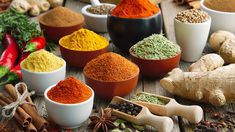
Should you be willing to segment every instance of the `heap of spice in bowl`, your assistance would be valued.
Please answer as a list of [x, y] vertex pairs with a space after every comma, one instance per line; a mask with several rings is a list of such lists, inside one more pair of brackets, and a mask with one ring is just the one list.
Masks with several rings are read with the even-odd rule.
[[[234, 23], [235, 19], [235, 1], [233, 0], [201, 0], [200, 5], [201, 9], [206, 12], [211, 16], [212, 21], [210, 31], [213, 32], [220, 30], [230, 31], [231, 32], [235, 33]], [[226, 22], [224, 21], [222, 20], [226, 20]]]
[[162, 35], [158, 34], [154, 34], [140, 41], [131, 47], [129, 50], [133, 62], [137, 64], [140, 68], [141, 73], [144, 75], [152, 77], [160, 77], [165, 75], [166, 74], [178, 65], [180, 60], [180, 55], [181, 51], [179, 46], [166, 38]]
[[69, 64], [76, 67], [84, 67], [86, 63], [99, 55], [104, 53], [107, 52], [109, 44], [109, 41], [105, 38], [87, 29], [81, 29], [77, 31], [60, 39], [59, 43], [62, 56], [68, 64]]
[[22, 61], [21, 65], [22, 77], [24, 82], [28, 85], [30, 90], [35, 90], [36, 94], [41, 95], [43, 95], [44, 92], [47, 87], [51, 85], [56, 83], [65, 78], [65, 73], [66, 65], [65, 61], [61, 58], [60, 58], [49, 52], [43, 49], [34, 52], [29, 55], [26, 59]]
[[81, 11], [85, 18], [86, 25], [88, 28], [93, 30], [97, 32], [107, 32], [107, 15], [112, 8], [116, 6], [115, 5], [107, 3], [103, 3], [101, 4], [96, 6], [88, 5], [83, 7]]
[[44, 95], [45, 99], [45, 103], [49, 118], [56, 123], [61, 126], [66, 128], [70, 128], [79, 127], [83, 122], [87, 120], [92, 110], [94, 97], [94, 93], [92, 89], [84, 84], [79, 80], [73, 77], [68, 77], [68, 78], [59, 82], [58, 84], [50, 86], [45, 92]]
[[47, 38], [56, 42], [58, 42], [59, 39], [64, 36], [70, 34], [75, 31], [83, 27], [84, 23], [84, 19], [83, 15], [77, 12], [75, 12], [68, 8], [59, 6], [49, 11], [44, 14], [40, 15], [38, 19], [39, 19], [40, 26], [41, 28], [44, 32]]
[[120, 55], [110, 52], [101, 55], [87, 63], [85, 67], [84, 68], [83, 73], [85, 77], [85, 80], [88, 85], [93, 88], [97, 96], [102, 97], [100, 98], [110, 99], [114, 96], [124, 96], [128, 94], [132, 91], [132, 89], [136, 87], [138, 79], [139, 71], [139, 70], [138, 66], [133, 63]]
[[128, 51], [131, 46], [144, 38], [149, 36], [155, 33], [159, 33], [161, 32], [162, 22], [161, 17], [160, 8], [153, 4], [148, 0], [122, 0], [115, 8], [111, 10], [110, 14], [108, 14], [107, 24], [108, 32], [112, 41], [116, 47], [124, 51]]

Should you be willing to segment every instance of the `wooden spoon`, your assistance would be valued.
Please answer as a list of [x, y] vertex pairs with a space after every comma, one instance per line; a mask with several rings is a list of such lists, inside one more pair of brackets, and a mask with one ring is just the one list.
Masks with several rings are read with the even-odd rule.
[[112, 99], [111, 104], [116, 104], [122, 102], [128, 102], [138, 106], [142, 107], [142, 109], [138, 115], [136, 116], [130, 115], [126, 113], [113, 109], [112, 112], [112, 114], [131, 122], [132, 122], [138, 125], [149, 125], [157, 129], [158, 131], [163, 132], [168, 132], [172, 131], [173, 127], [173, 122], [171, 118], [167, 117], [162, 117], [151, 114], [151, 112], [146, 107], [139, 104], [137, 104], [123, 98], [116, 96]]
[[163, 101], [167, 103], [166, 105], [153, 104], [153, 103], [138, 101], [133, 101], [135, 102], [142, 105], [147, 107], [153, 113], [159, 115], [166, 116], [170, 116], [174, 115], [181, 116], [185, 118], [190, 122], [193, 123], [197, 123], [201, 121], [203, 117], [203, 111], [201, 107], [196, 105], [190, 106], [182, 105], [176, 102], [176, 100], [171, 98], [154, 94], [143, 92], [139, 92], [141, 93], [137, 93], [137, 96], [141, 94], [145, 94], [154, 96]]

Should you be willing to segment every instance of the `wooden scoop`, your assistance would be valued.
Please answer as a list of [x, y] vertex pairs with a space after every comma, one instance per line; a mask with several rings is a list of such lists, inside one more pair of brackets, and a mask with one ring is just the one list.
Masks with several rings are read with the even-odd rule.
[[190, 122], [193, 123], [197, 123], [201, 121], [203, 117], [203, 111], [201, 107], [196, 105], [190, 106], [182, 105], [176, 102], [176, 100], [171, 98], [154, 94], [152, 94], [144, 92], [139, 92], [141, 93], [137, 93], [137, 97], [140, 94], [145, 94], [154, 96], [163, 101], [166, 102], [166, 105], [162, 105], [145, 102], [139, 101], [133, 101], [135, 102], [142, 105], [147, 107], [153, 113], [159, 115], [166, 116], [170, 116], [174, 115], [181, 116], [185, 118]]
[[138, 115], [136, 116], [130, 115], [120, 111], [114, 109], [112, 110], [112, 114], [131, 122], [132, 122], [138, 125], [149, 125], [157, 129], [158, 131], [163, 132], [168, 132], [172, 131], [173, 127], [173, 122], [171, 118], [167, 117], [162, 117], [151, 114], [151, 112], [146, 107], [139, 104], [137, 104], [123, 98], [116, 96], [112, 99], [111, 104], [116, 104], [122, 102], [127, 102], [132, 103], [138, 106], [142, 107], [142, 109]]

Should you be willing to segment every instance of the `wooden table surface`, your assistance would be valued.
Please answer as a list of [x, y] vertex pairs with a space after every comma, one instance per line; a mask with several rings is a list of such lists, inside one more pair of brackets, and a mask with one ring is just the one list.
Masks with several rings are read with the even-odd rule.
[[[166, 92], [160, 85], [159, 83], [159, 79], [149, 79], [144, 77], [140, 75], [138, 86], [133, 90], [129, 96], [126, 96], [127, 100], [129, 98], [137, 92], [140, 91], [150, 92], [151, 93], [158, 94], [175, 98], [179, 103], [186, 104], [194, 104], [199, 105], [203, 107], [204, 113], [204, 119], [202, 120], [211, 120], [210, 117], [213, 112], [218, 112], [222, 113], [228, 110], [234, 112], [235, 110], [235, 104], [229, 104], [225, 106], [221, 107], [215, 107], [211, 105], [207, 104], [202, 104], [195, 102], [191, 102], [187, 100], [177, 97], [175, 97]], [[190, 7], [184, 6], [179, 6], [174, 3], [173, 0], [163, 0], [160, 4], [161, 10], [162, 12], [164, 25], [163, 26], [163, 32], [166, 36], [166, 37], [172, 41], [175, 41], [174, 29], [173, 20], [175, 16], [179, 11], [186, 9]], [[193, 131], [194, 126], [193, 124], [189, 124], [188, 121], [180, 117], [174, 116], [172, 118], [174, 122], [174, 127], [173, 132], [185, 131], [188, 132]], [[88, 3], [85, 3], [79, 2], [79, 0], [67, 0], [65, 4], [65, 6], [75, 11], [80, 12], [81, 8]], [[78, 69], [73, 67], [67, 66], [67, 76], [74, 76], [84, 82], [84, 78], [81, 69]], [[43, 97], [35, 97], [34, 99], [34, 103], [35, 103], [40, 114], [44, 116], [48, 116], [47, 115], [45, 108], [44, 99]], [[101, 107], [106, 107], [109, 102], [109, 101], [104, 100], [96, 98], [95, 97], [94, 105], [94, 109], [98, 109]], [[89, 131], [87, 128], [89, 121], [86, 121], [80, 128], [72, 130], [82, 132]], [[123, 54], [122, 52], [118, 50], [115, 46], [111, 44], [110, 47], [110, 51], [112, 51], [118, 53], [127, 57], [128, 59], [128, 55]], [[179, 67], [187, 71], [187, 67], [191, 64], [190, 63], [180, 62], [180, 63]], [[146, 131], [156, 131], [156, 130], [148, 126]], [[109, 39], [110, 39], [107, 33], [103, 33], [105, 34], [100, 34], [102, 35]], [[54, 52], [54, 53], [60, 56], [60, 53], [58, 49]], [[210, 50], [205, 50], [206, 52], [210, 52]], [[74, 117], [77, 118], [79, 117]]]

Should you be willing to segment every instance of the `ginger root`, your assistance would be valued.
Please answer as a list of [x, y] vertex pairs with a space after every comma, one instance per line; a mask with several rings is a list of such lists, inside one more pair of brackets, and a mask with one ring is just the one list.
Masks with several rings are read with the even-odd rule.
[[21, 13], [25, 13], [30, 10], [31, 6], [28, 2], [27, 0], [13, 0], [10, 5], [10, 8], [14, 9], [18, 12]]
[[216, 106], [220, 106], [225, 104], [227, 102], [231, 102], [235, 101], [235, 64], [231, 64], [226, 66], [220, 67], [212, 71], [204, 72], [184, 72], [178, 68], [173, 69], [169, 74], [169, 76], [164, 78], [160, 80], [160, 85], [169, 92], [171, 93], [191, 100], [204, 102], [208, 102]]
[[224, 65], [224, 61], [222, 57], [221, 59], [221, 56], [217, 54], [213, 53], [209, 54], [203, 56], [196, 62], [190, 65], [189, 70], [191, 72], [202, 72], [211, 71], [215, 69]]
[[222, 45], [219, 51], [220, 56], [222, 57], [227, 64], [235, 63], [235, 40], [229, 39], [225, 41]]
[[27, 0], [28, 2], [31, 6], [30, 11], [29, 9], [29, 14], [32, 16], [36, 16], [40, 14], [40, 9], [37, 3], [35, 2], [37, 1], [31, 0]]
[[40, 12], [44, 12], [48, 10], [49, 10], [50, 6], [50, 3], [46, 0], [34, 0], [37, 4], [40, 9]]
[[218, 52], [222, 44], [228, 39], [235, 39], [235, 35], [233, 33], [226, 31], [220, 30], [218, 31], [217, 31], [213, 33], [212, 34], [209, 39], [209, 44], [212, 49], [216, 52]]
[[50, 4], [52, 8], [54, 8], [58, 6], [62, 6], [63, 2], [63, 0], [48, 0], [48, 1]]

